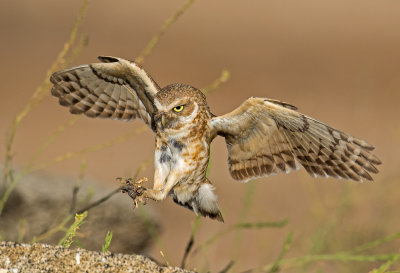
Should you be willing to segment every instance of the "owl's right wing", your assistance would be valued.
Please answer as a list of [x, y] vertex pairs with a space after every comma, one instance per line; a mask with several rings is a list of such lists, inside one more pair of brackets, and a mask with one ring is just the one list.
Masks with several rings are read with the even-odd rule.
[[364, 179], [373, 180], [369, 173], [378, 173], [378, 169], [374, 166], [382, 163], [371, 151], [375, 148], [366, 142], [329, 126], [312, 118], [297, 112], [297, 108], [284, 102], [262, 98], [249, 98], [240, 106], [228, 114], [212, 118], [210, 122], [212, 134], [224, 136], [227, 144], [229, 156], [228, 160], [230, 172], [233, 178], [240, 181], [246, 181], [252, 178], [266, 176], [282, 172], [286, 173], [302, 165], [311, 176], [328, 176], [359, 181]]
[[58, 98], [61, 105], [68, 107], [72, 114], [83, 114], [89, 117], [109, 118], [129, 121], [138, 117], [150, 126], [155, 109], [154, 104], [154, 97], [160, 88], [147, 72], [137, 64], [120, 58], [112, 57], [98, 57], [103, 63], [94, 63], [75, 67], [54, 73], [49, 80], [54, 84], [51, 94]]

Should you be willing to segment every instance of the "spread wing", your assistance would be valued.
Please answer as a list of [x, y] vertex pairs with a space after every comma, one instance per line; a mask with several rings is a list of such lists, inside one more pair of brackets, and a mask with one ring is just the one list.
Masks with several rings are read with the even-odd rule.
[[150, 126], [154, 110], [153, 98], [160, 88], [147, 73], [144, 69], [132, 62], [120, 58], [110, 57], [98, 57], [104, 63], [95, 63], [75, 67], [54, 73], [50, 79], [54, 85], [51, 91], [52, 95], [58, 98], [60, 104], [69, 108], [71, 113], [76, 114], [83, 114], [89, 117], [96, 117], [118, 119], [127, 121], [132, 120], [138, 117]]
[[362, 140], [353, 137], [296, 111], [296, 107], [282, 102], [261, 98], [250, 98], [231, 113], [211, 119], [211, 124], [214, 135], [218, 134], [225, 137], [229, 154], [229, 169], [233, 178], [240, 181], [246, 181], [252, 178], [266, 176], [282, 172], [287, 173], [292, 170], [298, 169], [301, 164], [312, 177], [320, 176], [342, 178], [360, 181], [364, 179], [373, 181], [370, 173], [378, 173], [377, 165], [382, 163], [372, 152], [374, 147]]

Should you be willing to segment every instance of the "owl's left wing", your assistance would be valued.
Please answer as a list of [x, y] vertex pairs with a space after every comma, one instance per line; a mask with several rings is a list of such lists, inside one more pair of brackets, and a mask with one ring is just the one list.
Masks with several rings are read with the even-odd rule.
[[132, 120], [138, 117], [150, 126], [155, 109], [153, 98], [160, 89], [156, 83], [146, 71], [136, 63], [121, 58], [113, 57], [98, 57], [103, 63], [94, 63], [75, 67], [54, 73], [49, 80], [54, 84], [51, 94], [58, 98], [60, 104], [69, 108], [71, 113], [76, 114], [83, 114], [89, 117], [94, 117], [118, 119], [127, 121]]
[[301, 164], [310, 175], [341, 178], [359, 181], [364, 179], [373, 180], [369, 173], [378, 173], [378, 169], [374, 166], [382, 163], [372, 152], [373, 146], [362, 140], [353, 137], [296, 111], [296, 107], [286, 103], [262, 98], [250, 98], [233, 111], [225, 115], [213, 118], [210, 122], [213, 134], [224, 136], [226, 141], [229, 154], [228, 160], [230, 173], [235, 180], [246, 181], [252, 178], [266, 176], [282, 172], [287, 173], [291, 170], [298, 169]]

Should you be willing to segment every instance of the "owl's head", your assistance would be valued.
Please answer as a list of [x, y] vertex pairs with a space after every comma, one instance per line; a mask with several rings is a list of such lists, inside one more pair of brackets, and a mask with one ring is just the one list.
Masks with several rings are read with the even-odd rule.
[[163, 129], [172, 129], [177, 130], [185, 128], [190, 125], [198, 126], [207, 119], [211, 117], [207, 104], [205, 95], [199, 90], [191, 86], [183, 84], [173, 84], [165, 87], [159, 92], [156, 95], [154, 101], [157, 111], [154, 117], [156, 127]]

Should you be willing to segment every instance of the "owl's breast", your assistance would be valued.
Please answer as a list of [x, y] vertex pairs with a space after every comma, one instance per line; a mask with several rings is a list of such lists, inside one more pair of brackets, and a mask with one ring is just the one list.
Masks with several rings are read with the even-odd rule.
[[184, 148], [179, 156], [179, 160], [181, 161], [181, 170], [185, 179], [185, 183], [192, 183], [201, 182], [205, 179], [206, 169], [208, 164], [209, 158], [209, 146], [206, 141], [196, 140], [189, 140], [185, 145], [185, 150]]
[[178, 173], [180, 183], [194, 183], [203, 181], [205, 177], [205, 174], [209, 158], [209, 146], [206, 140], [187, 137], [182, 138], [170, 137], [166, 139], [158, 139], [156, 146], [156, 167], [163, 169], [169, 173], [172, 171]]

